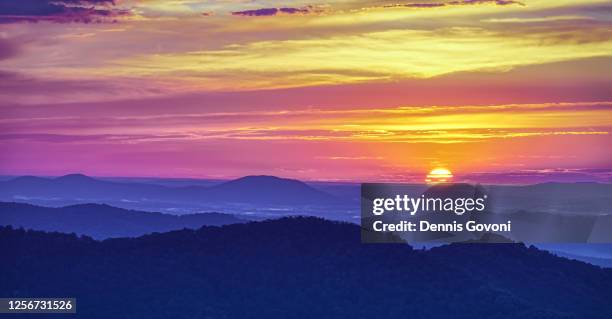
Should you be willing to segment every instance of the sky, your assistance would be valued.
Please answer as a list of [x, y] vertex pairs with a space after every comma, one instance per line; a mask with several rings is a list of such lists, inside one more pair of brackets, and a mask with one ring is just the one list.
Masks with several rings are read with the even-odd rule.
[[442, 0], [390, 1], [370, 0], [304, 1], [218, 0], [18, 0], [0, 2], [0, 174], [57, 176], [77, 172], [95, 176], [127, 176], [225, 178], [264, 174], [308, 180], [422, 182], [429, 171], [440, 166], [452, 170], [455, 180], [491, 183], [530, 183], [552, 181], [612, 182], [612, 1], [514, 0]]

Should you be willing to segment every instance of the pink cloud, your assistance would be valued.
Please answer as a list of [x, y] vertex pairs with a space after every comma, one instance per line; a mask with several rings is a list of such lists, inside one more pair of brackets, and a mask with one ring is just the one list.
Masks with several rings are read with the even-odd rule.
[[101, 22], [114, 21], [115, 18], [132, 14], [129, 10], [116, 8], [114, 0], [65, 0], [61, 1], [43, 0], [19, 0], [21, 1], [4, 2], [0, 4], [0, 23], [33, 22], [46, 21], [60, 23], [78, 22], [83, 23]]

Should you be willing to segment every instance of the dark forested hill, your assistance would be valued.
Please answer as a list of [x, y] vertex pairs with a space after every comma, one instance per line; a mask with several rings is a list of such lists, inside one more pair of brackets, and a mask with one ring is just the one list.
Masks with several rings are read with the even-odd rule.
[[178, 216], [153, 212], [145, 212], [118, 208], [102, 204], [83, 204], [56, 208], [17, 203], [0, 202], [0, 225], [9, 225], [28, 229], [82, 234], [101, 239], [112, 237], [133, 237], [155, 232], [162, 232], [186, 228], [196, 229], [206, 225], [221, 225], [244, 222], [246, 221], [229, 214], [213, 213], [206, 213], [190, 214]]
[[612, 271], [557, 257], [545, 252], [518, 244], [456, 244], [426, 251], [414, 250], [406, 245], [360, 244], [359, 226], [300, 217], [218, 227], [204, 227], [198, 230], [182, 230], [130, 239], [113, 239], [100, 241], [63, 234], [17, 230], [10, 228], [0, 228], [0, 249], [4, 252], [0, 267], [0, 296], [14, 296], [77, 297], [78, 318], [471, 318], [612, 318]]

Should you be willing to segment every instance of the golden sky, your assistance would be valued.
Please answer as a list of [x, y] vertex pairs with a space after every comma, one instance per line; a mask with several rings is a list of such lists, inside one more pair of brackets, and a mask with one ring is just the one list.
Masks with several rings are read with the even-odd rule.
[[[534, 174], [534, 180], [563, 179], [609, 181], [611, 174], [612, 82], [612, 1], [493, 0], [373, 1], [362, 0], [308, 1], [87, 0], [80, 5], [63, 5], [48, 1], [26, 1], [13, 7], [0, 7], [0, 145], [14, 151], [0, 155], [0, 174], [60, 174], [77, 171], [96, 175], [231, 177], [252, 174], [269, 174], [308, 179], [349, 180], [411, 180], [440, 165], [452, 168], [456, 176], [474, 179], [496, 173], [494, 181], [524, 181], [513, 177]], [[43, 152], [49, 163], [35, 164]], [[83, 154], [68, 162], [65, 154]]]

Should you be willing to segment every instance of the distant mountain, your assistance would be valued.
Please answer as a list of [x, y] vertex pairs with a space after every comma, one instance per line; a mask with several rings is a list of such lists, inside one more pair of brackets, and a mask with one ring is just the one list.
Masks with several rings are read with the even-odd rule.
[[248, 176], [223, 183], [208, 189], [207, 196], [220, 200], [227, 201], [253, 203], [304, 204], [325, 204], [337, 201], [333, 196], [315, 189], [301, 181], [270, 176]]
[[142, 200], [151, 197], [170, 197], [175, 196], [174, 189], [158, 185], [154, 185], [131, 183], [123, 183], [103, 181], [99, 180], [80, 174], [72, 174], [54, 178], [45, 178], [30, 176], [18, 177], [4, 182], [0, 182], [0, 199], [7, 200], [21, 199], [26, 200], [30, 199], [53, 200], [81, 200], [90, 201], [104, 199]]
[[137, 207], [147, 207], [153, 203], [176, 203], [180, 205], [187, 203], [242, 203], [262, 205], [318, 205], [340, 203], [340, 200], [331, 195], [315, 189], [300, 181], [269, 176], [249, 176], [212, 186], [192, 186], [170, 187], [157, 184], [149, 184], [105, 181], [96, 179], [80, 174], [73, 174], [55, 178], [44, 178], [29, 176], [19, 177], [0, 183], [0, 200], [7, 201], [19, 201], [38, 204], [47, 203], [54, 206], [88, 202], [118, 203], [122, 206]]
[[27, 204], [17, 203], [0, 202], [0, 225], [10, 225], [14, 227], [22, 227], [27, 229], [82, 234], [101, 239], [112, 237], [133, 237], [156, 232], [163, 232], [187, 228], [196, 229], [206, 225], [221, 225], [245, 222], [246, 220], [238, 218], [233, 215], [216, 213], [209, 213], [191, 214], [179, 216], [150, 212], [127, 210], [106, 205], [94, 204], [83, 204], [56, 208], [36, 206]]
[[0, 295], [4, 297], [21, 296], [75, 296], [78, 304], [76, 318], [405, 318], [528, 318], [612, 318], [612, 271], [555, 256], [549, 253], [519, 244], [453, 244], [425, 251], [412, 249], [409, 245], [361, 245], [358, 226], [312, 218], [287, 218], [278, 220], [176, 231], [130, 239], [95, 240], [57, 233], [47, 233], [0, 228], [0, 250], [7, 253], [0, 265]]
[[504, 185], [491, 185], [485, 187], [490, 198], [497, 211], [514, 211], [519, 210], [542, 211], [565, 214], [567, 213], [593, 215], [606, 214], [612, 213], [612, 184], [590, 182], [568, 183], [561, 183], [551, 182], [541, 184], [516, 186]]

